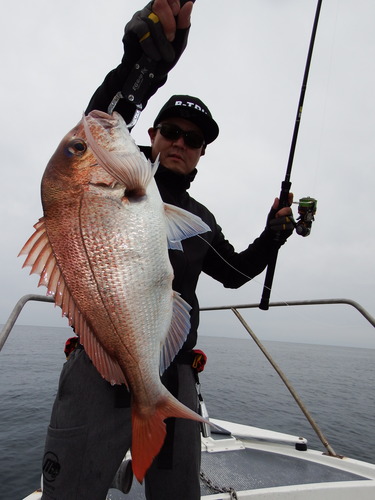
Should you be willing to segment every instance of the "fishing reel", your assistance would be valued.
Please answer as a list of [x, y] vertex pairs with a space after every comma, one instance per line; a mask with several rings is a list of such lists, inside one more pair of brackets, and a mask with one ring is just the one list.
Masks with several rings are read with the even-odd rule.
[[317, 207], [317, 200], [313, 198], [309, 197], [304, 197], [299, 199], [298, 206], [298, 212], [299, 216], [296, 223], [296, 233], [304, 237], [308, 236], [311, 231], [312, 222], [315, 220], [314, 217]]

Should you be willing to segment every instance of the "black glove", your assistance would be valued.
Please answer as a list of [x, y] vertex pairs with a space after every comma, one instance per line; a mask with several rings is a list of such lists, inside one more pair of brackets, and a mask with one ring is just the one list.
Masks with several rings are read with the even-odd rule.
[[294, 219], [292, 214], [287, 216], [275, 217], [276, 213], [279, 209], [271, 209], [267, 219], [267, 223], [266, 230], [270, 232], [274, 235], [274, 240], [278, 242], [281, 246], [286, 242], [287, 238], [293, 233], [296, 223]]
[[175, 65], [186, 47], [188, 38], [189, 28], [185, 29], [177, 29], [175, 39], [171, 42], [168, 41], [164, 34], [163, 28], [157, 17], [152, 11], [152, 1], [146, 7], [135, 13], [133, 17], [126, 26], [123, 41], [125, 52], [124, 58], [127, 63], [135, 64], [140, 58], [144, 54], [152, 60], [158, 63], [155, 76], [159, 79], [165, 78], [167, 74]]

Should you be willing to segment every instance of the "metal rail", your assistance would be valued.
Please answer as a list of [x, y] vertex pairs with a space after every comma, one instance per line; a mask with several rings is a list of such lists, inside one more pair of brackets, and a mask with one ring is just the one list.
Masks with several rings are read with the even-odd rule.
[[[269, 307], [277, 307], [298, 306], [321, 305], [327, 305], [344, 304], [349, 305], [353, 307], [365, 317], [370, 324], [375, 327], [375, 318], [369, 314], [367, 310], [363, 308], [360, 304], [350, 299], [340, 298], [334, 299], [323, 299], [309, 300], [295, 301], [273, 302], [269, 303]], [[234, 305], [228, 306], [206, 307], [199, 309], [203, 311], [228, 310], [239, 309], [258, 308], [260, 304], [256, 303], [250, 304]]]
[[317, 435], [330, 456], [341, 458], [343, 458], [337, 455], [329, 443], [327, 439], [309, 412], [296, 391], [288, 379], [261, 342], [236, 308], [232, 308], [232, 310], [247, 331], [261, 350], [281, 379], [295, 400], [313, 429]]
[[26, 303], [29, 301], [52, 302], [53, 304], [54, 300], [53, 297], [40, 295], [36, 294], [28, 294], [21, 297], [15, 306], [9, 317], [7, 321], [3, 327], [0, 334], [0, 352], [5, 343], [18, 317]]
[[[201, 308], [201, 311], [207, 311], [230, 310], [233, 312], [260, 349], [279, 376], [293, 397], [330, 456], [338, 458], [344, 458], [336, 454], [323, 433], [309, 412], [294, 388], [283, 372], [263, 345], [238, 310], [239, 309], [257, 308], [259, 304], [242, 304], [244, 305], [211, 307]], [[361, 305], [354, 301], [349, 299], [317, 299], [319, 300], [279, 302], [269, 303], [269, 307], [275, 307], [309, 305], [321, 305], [344, 304], [352, 306], [369, 321], [375, 327], [375, 318], [370, 315]]]
[[[251, 336], [278, 374], [295, 400], [319, 438], [323, 445], [327, 450], [329, 455], [341, 458], [334, 451], [326, 438], [310, 414], [292, 385], [247, 323], [238, 310], [243, 309], [258, 308], [259, 304], [247, 304], [226, 306], [206, 307], [200, 309], [202, 312], [207, 311], [230, 310], [234, 313], [244, 327]], [[314, 305], [325, 305], [342, 304], [349, 305], [355, 308], [360, 314], [366, 318], [369, 323], [375, 326], [375, 318], [368, 313], [359, 303], [349, 299], [340, 298], [338, 299], [324, 299], [282, 302], [273, 302], [269, 303], [269, 307], [303, 306]], [[33, 294], [29, 294], [24, 296], [18, 301], [9, 317], [0, 334], [0, 351], [5, 343], [17, 319], [23, 308], [28, 301], [37, 301], [53, 303], [54, 301], [53, 297]]]

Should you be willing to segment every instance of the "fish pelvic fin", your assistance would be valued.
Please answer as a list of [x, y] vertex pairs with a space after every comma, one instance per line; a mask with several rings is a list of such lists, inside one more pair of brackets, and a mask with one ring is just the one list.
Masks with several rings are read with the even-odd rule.
[[[111, 120], [117, 119], [122, 133], [121, 149], [108, 150], [97, 141], [94, 136], [94, 131], [100, 122], [96, 121], [95, 116], [99, 115], [108, 116], [104, 113], [94, 111], [87, 116], [83, 115], [83, 123], [87, 141], [88, 144], [101, 167], [105, 169], [111, 176], [126, 187], [126, 191], [132, 196], [137, 197], [145, 196], [147, 186], [153, 178], [158, 167], [159, 163], [158, 159], [153, 163], [146, 159], [145, 155], [141, 152], [131, 136], [122, 117], [118, 113], [114, 113], [112, 117], [107, 117]], [[100, 127], [104, 131], [106, 127]]]
[[212, 230], [200, 217], [176, 206], [164, 203], [165, 215], [167, 223], [167, 230], [168, 248], [176, 250], [183, 250], [181, 242], [183, 240]]
[[158, 402], [152, 415], [146, 414], [142, 415], [139, 411], [135, 404], [133, 405], [132, 418], [132, 445], [131, 449], [133, 474], [141, 484], [144, 477], [153, 460], [159, 452], [164, 442], [166, 434], [166, 427], [164, 420], [169, 417], [175, 417], [184, 418], [201, 422], [210, 423], [198, 414], [181, 403], [168, 392]]
[[23, 267], [31, 266], [30, 274], [40, 274], [38, 286], [43, 286], [47, 287], [47, 295], [54, 298], [55, 306], [61, 307], [63, 316], [67, 317], [69, 325], [73, 327], [75, 332], [80, 338], [80, 342], [85, 348], [88, 355], [101, 375], [113, 385], [116, 384], [126, 383], [125, 377], [118, 363], [109, 356], [97, 340], [73, 299], [67, 286], [54, 254], [53, 249], [49, 241], [43, 217], [34, 225], [35, 231], [27, 241], [18, 255], [27, 255]]
[[164, 342], [161, 349], [160, 358], [160, 374], [161, 376], [171, 363], [183, 345], [190, 331], [190, 314], [191, 306], [181, 297], [179, 293], [174, 291], [173, 294], [173, 310], [171, 324]]

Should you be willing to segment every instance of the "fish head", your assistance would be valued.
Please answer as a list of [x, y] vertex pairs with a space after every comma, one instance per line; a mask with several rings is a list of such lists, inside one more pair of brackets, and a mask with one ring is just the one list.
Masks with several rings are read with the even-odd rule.
[[75, 200], [93, 185], [106, 186], [113, 186], [118, 183], [110, 173], [102, 167], [89, 145], [85, 134], [84, 119], [83, 119], [70, 131], [69, 131], [61, 141], [48, 163], [42, 178], [41, 190], [43, 207], [45, 211], [49, 208], [62, 203], [67, 204], [71, 200]]
[[111, 115], [101, 111], [95, 110], [84, 116], [81, 120], [63, 139], [47, 165], [42, 181], [42, 200], [44, 211], [50, 206], [54, 207], [61, 204], [68, 205], [94, 186], [107, 187], [115, 189], [117, 193], [122, 193], [123, 199], [137, 200], [143, 197], [157, 167], [158, 161], [153, 165], [148, 161], [133, 140], [122, 116], [116, 112]]
[[142, 197], [145, 193], [146, 189], [156, 170], [158, 165], [158, 160], [152, 165], [146, 158], [134, 141], [123, 118], [119, 113], [115, 112], [111, 115], [101, 111], [95, 110], [84, 116], [83, 120], [86, 137], [89, 145], [102, 167], [119, 182], [126, 186], [126, 196], [133, 198]]

